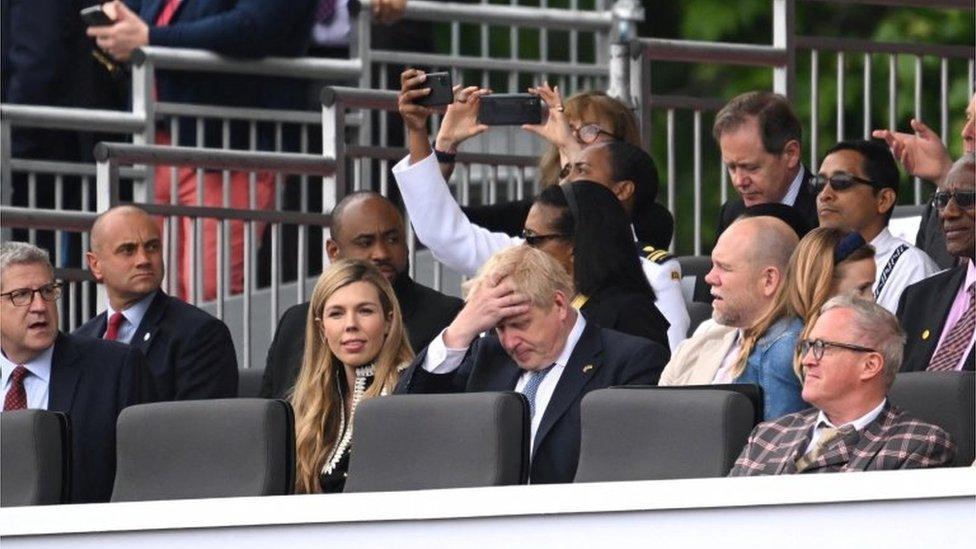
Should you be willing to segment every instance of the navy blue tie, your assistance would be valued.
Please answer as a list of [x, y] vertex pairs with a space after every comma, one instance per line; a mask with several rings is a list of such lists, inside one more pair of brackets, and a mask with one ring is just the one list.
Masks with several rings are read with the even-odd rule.
[[544, 369], [533, 371], [522, 391], [529, 403], [530, 415], [530, 419], [534, 418], [535, 410], [535, 400], [538, 389], [545, 377], [551, 370], [553, 365], [551, 365]]

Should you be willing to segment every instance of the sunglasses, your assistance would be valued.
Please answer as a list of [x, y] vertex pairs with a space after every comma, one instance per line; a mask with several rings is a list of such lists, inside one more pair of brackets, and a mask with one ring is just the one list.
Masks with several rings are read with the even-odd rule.
[[521, 234], [522, 237], [529, 246], [536, 248], [548, 240], [562, 238], [570, 238], [572, 235], [553, 233], [555, 234], [538, 234], [524, 229]]
[[937, 191], [932, 198], [932, 202], [937, 210], [944, 210], [948, 205], [950, 200], [954, 200], [956, 204], [959, 208], [968, 210], [973, 208], [976, 203], [976, 191]]
[[587, 124], [573, 130], [574, 135], [582, 144], [593, 144], [602, 133], [612, 138], [617, 139], [615, 135], [602, 129], [598, 124]]
[[845, 173], [840, 173], [832, 176], [816, 175], [812, 177], [809, 184], [814, 194], [820, 194], [829, 183], [833, 191], [843, 191], [850, 188], [856, 184], [864, 184], [873, 187], [877, 186], [876, 182]]

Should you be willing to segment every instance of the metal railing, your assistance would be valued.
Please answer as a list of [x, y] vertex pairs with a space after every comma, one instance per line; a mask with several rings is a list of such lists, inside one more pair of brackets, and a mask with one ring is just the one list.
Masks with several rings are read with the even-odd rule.
[[[655, 140], [663, 138], [666, 144], [667, 202], [677, 221], [690, 210], [694, 235], [691, 246], [679, 246], [676, 239], [671, 248], [700, 255], [712, 244], [713, 236], [703, 229], [713, 220], [704, 218], [704, 211], [714, 211], [729, 198], [728, 176], [713, 139], [702, 136], [702, 127], [728, 98], [669, 96], [656, 92], [652, 76], [654, 62], [702, 63], [718, 65], [769, 68], [772, 72], [772, 89], [796, 101], [798, 77], [810, 81], [810, 116], [806, 123], [809, 149], [808, 168], [815, 171], [822, 146], [821, 77], [822, 52], [831, 52], [836, 58], [836, 95], [834, 119], [837, 141], [849, 137], [850, 115], [856, 108], [846, 96], [845, 79], [850, 73], [851, 64], [844, 56], [862, 55], [862, 130], [857, 137], [868, 136], [873, 128], [905, 126], [907, 122], [897, 108], [899, 95], [905, 93], [913, 97], [913, 117], [922, 118], [923, 92], [939, 94], [939, 112], [928, 121], [939, 130], [945, 142], [948, 136], [948, 99], [950, 84], [950, 67], [957, 59], [966, 64], [965, 76], [970, 97], [973, 91], [975, 49], [972, 44], [954, 45], [880, 42], [872, 40], [798, 35], [796, 31], [796, 0], [773, 0], [772, 5], [773, 44], [738, 44], [650, 38], [642, 38], [632, 41], [629, 68], [630, 94], [637, 110], [646, 146], [651, 149]], [[866, 4], [893, 7], [915, 7], [974, 10], [971, 2], [952, 0], [805, 0], [851, 5]], [[886, 56], [888, 68], [886, 97], [878, 98], [873, 82], [872, 59], [876, 56]], [[688, 115], [691, 119], [691, 155], [676, 154], [685, 144], [676, 142], [676, 129], [685, 126], [675, 120]], [[899, 59], [913, 59], [914, 79], [909, 90], [903, 90], [897, 76]], [[938, 86], [924, 86], [923, 81], [923, 62], [931, 58], [939, 61]], [[705, 157], [719, 159], [718, 184], [702, 183], [705, 170]], [[917, 205], [924, 200], [920, 181], [916, 178], [912, 200]], [[810, 51], [810, 70], [804, 73], [800, 67], [806, 61], [796, 56], [805, 51]], [[874, 115], [875, 106], [884, 104], [887, 117], [883, 120]], [[656, 131], [652, 122], [664, 117], [665, 132]], [[678, 197], [676, 187], [692, 190]]]

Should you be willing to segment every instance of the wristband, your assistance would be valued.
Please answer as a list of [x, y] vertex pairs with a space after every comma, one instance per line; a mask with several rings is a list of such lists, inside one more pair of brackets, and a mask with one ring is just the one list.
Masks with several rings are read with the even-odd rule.
[[447, 152], [439, 150], [434, 147], [434, 153], [439, 163], [451, 164], [455, 163], [456, 153]]

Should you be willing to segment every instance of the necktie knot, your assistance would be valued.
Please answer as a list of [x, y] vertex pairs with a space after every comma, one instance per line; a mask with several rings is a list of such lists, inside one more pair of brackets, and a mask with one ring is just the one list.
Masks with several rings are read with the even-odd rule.
[[10, 386], [4, 400], [4, 404], [3, 411], [23, 410], [27, 407], [26, 391], [23, 382], [29, 371], [22, 365], [17, 365], [11, 374], [10, 379]]
[[117, 338], [119, 329], [125, 318], [121, 311], [115, 311], [109, 318], [107, 328], [105, 335], [105, 340], [115, 341]]
[[21, 383], [28, 374], [30, 372], [22, 365], [17, 365], [11, 374], [11, 381], [14, 383]]
[[532, 372], [523, 390], [524, 395], [528, 401], [530, 414], [530, 418], [534, 418], [536, 410], [535, 400], [538, 389], [546, 376], [551, 370], [554, 365], [553, 364], [543, 369], [537, 370]]

